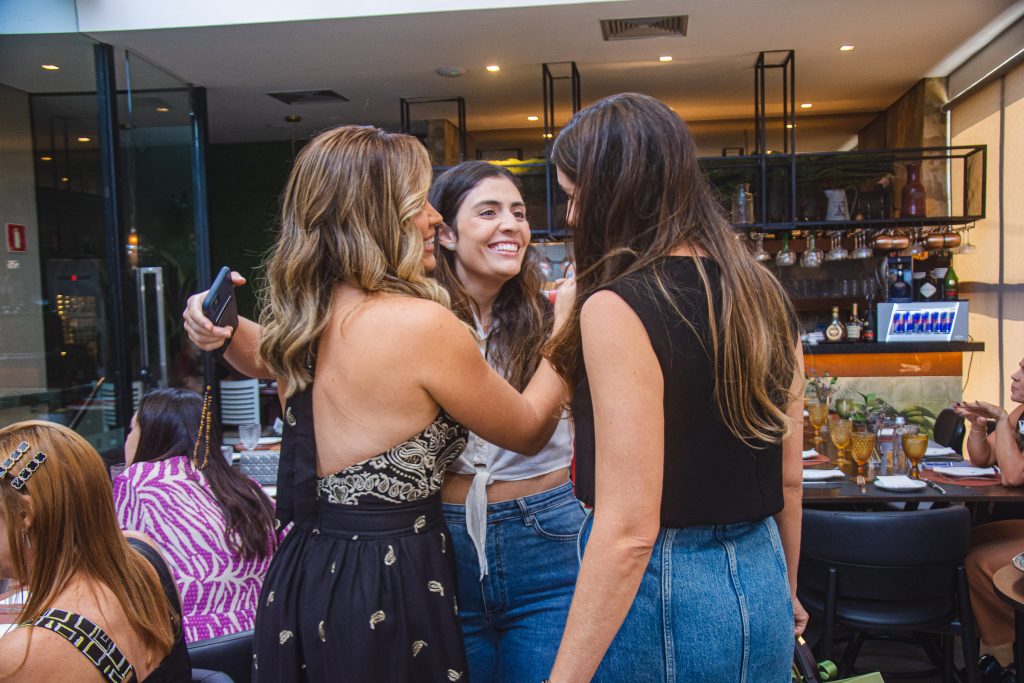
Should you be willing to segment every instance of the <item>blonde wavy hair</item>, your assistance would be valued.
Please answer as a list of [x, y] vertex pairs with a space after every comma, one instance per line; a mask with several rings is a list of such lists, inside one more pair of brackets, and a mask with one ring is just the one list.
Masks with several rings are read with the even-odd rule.
[[306, 144], [297, 157], [284, 190], [280, 216], [280, 231], [266, 263], [266, 285], [261, 294], [263, 331], [258, 356], [286, 385], [286, 396], [303, 389], [312, 381], [312, 365], [316, 343], [331, 319], [334, 286], [344, 283], [370, 293], [387, 292], [432, 300], [447, 306], [450, 299], [444, 289], [426, 274], [422, 263], [424, 250], [423, 237], [412, 220], [424, 207], [431, 178], [430, 158], [422, 144], [411, 136], [388, 133], [373, 127], [346, 125], [320, 133]]

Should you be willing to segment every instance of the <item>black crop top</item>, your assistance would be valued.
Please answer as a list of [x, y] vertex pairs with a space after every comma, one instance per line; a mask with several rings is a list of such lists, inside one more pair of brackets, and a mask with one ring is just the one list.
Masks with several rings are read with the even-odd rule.
[[[623, 298], [641, 319], [661, 366], [664, 379], [664, 432], [665, 452], [660, 525], [666, 528], [735, 523], [760, 519], [779, 512], [783, 506], [781, 444], [764, 444], [763, 448], [748, 446], [734, 436], [718, 416], [713, 397], [714, 380], [706, 292], [692, 257], [669, 257], [605, 287]], [[572, 404], [576, 430], [576, 495], [590, 506], [594, 503], [595, 447], [593, 405], [586, 375], [575, 387]], [[658, 270], [688, 324], [675, 313], [653, 285], [654, 268]], [[703, 258], [717, 312], [720, 270], [713, 261]]]

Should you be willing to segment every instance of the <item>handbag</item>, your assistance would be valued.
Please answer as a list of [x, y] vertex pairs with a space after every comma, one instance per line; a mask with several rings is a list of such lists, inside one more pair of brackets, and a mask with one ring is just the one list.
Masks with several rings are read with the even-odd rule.
[[838, 670], [835, 664], [829, 660], [818, 662], [810, 648], [801, 636], [796, 636], [792, 674], [792, 683], [885, 683], [880, 673], [870, 673], [840, 680], [835, 679], [838, 674]]
[[280, 459], [280, 451], [243, 451], [240, 460], [240, 471], [254, 480], [261, 485], [273, 485], [277, 483], [277, 475]]

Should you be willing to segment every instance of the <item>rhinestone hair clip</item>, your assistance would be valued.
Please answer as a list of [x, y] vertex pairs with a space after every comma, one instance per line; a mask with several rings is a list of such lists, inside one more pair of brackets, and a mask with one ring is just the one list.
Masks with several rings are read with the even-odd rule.
[[30, 450], [30, 446], [28, 442], [22, 441], [0, 465], [0, 479], [5, 478], [8, 473], [19, 460]]
[[25, 465], [14, 479], [12, 479], [11, 484], [14, 488], [20, 491], [25, 485], [28, 479], [39, 467], [47, 458], [46, 454], [40, 451], [36, 453], [30, 461]]

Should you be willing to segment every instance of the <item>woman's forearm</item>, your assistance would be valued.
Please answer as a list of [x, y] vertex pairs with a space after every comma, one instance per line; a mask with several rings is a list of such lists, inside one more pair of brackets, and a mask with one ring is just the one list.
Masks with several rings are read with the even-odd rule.
[[653, 542], [644, 538], [625, 535], [613, 529], [602, 530], [595, 519], [595, 526], [588, 542], [565, 630], [550, 678], [551, 683], [584, 683], [591, 680], [606, 651], [631, 608], [653, 548]]
[[262, 329], [259, 324], [246, 318], [240, 316], [238, 327], [233, 334], [224, 354], [224, 360], [240, 373], [252, 378], [273, 380], [275, 376], [266, 366], [256, 360], [261, 339]]
[[990, 442], [989, 442], [987, 430], [971, 424], [970, 428], [966, 437], [968, 457], [972, 465], [979, 467], [987, 467], [992, 465], [994, 460]]

